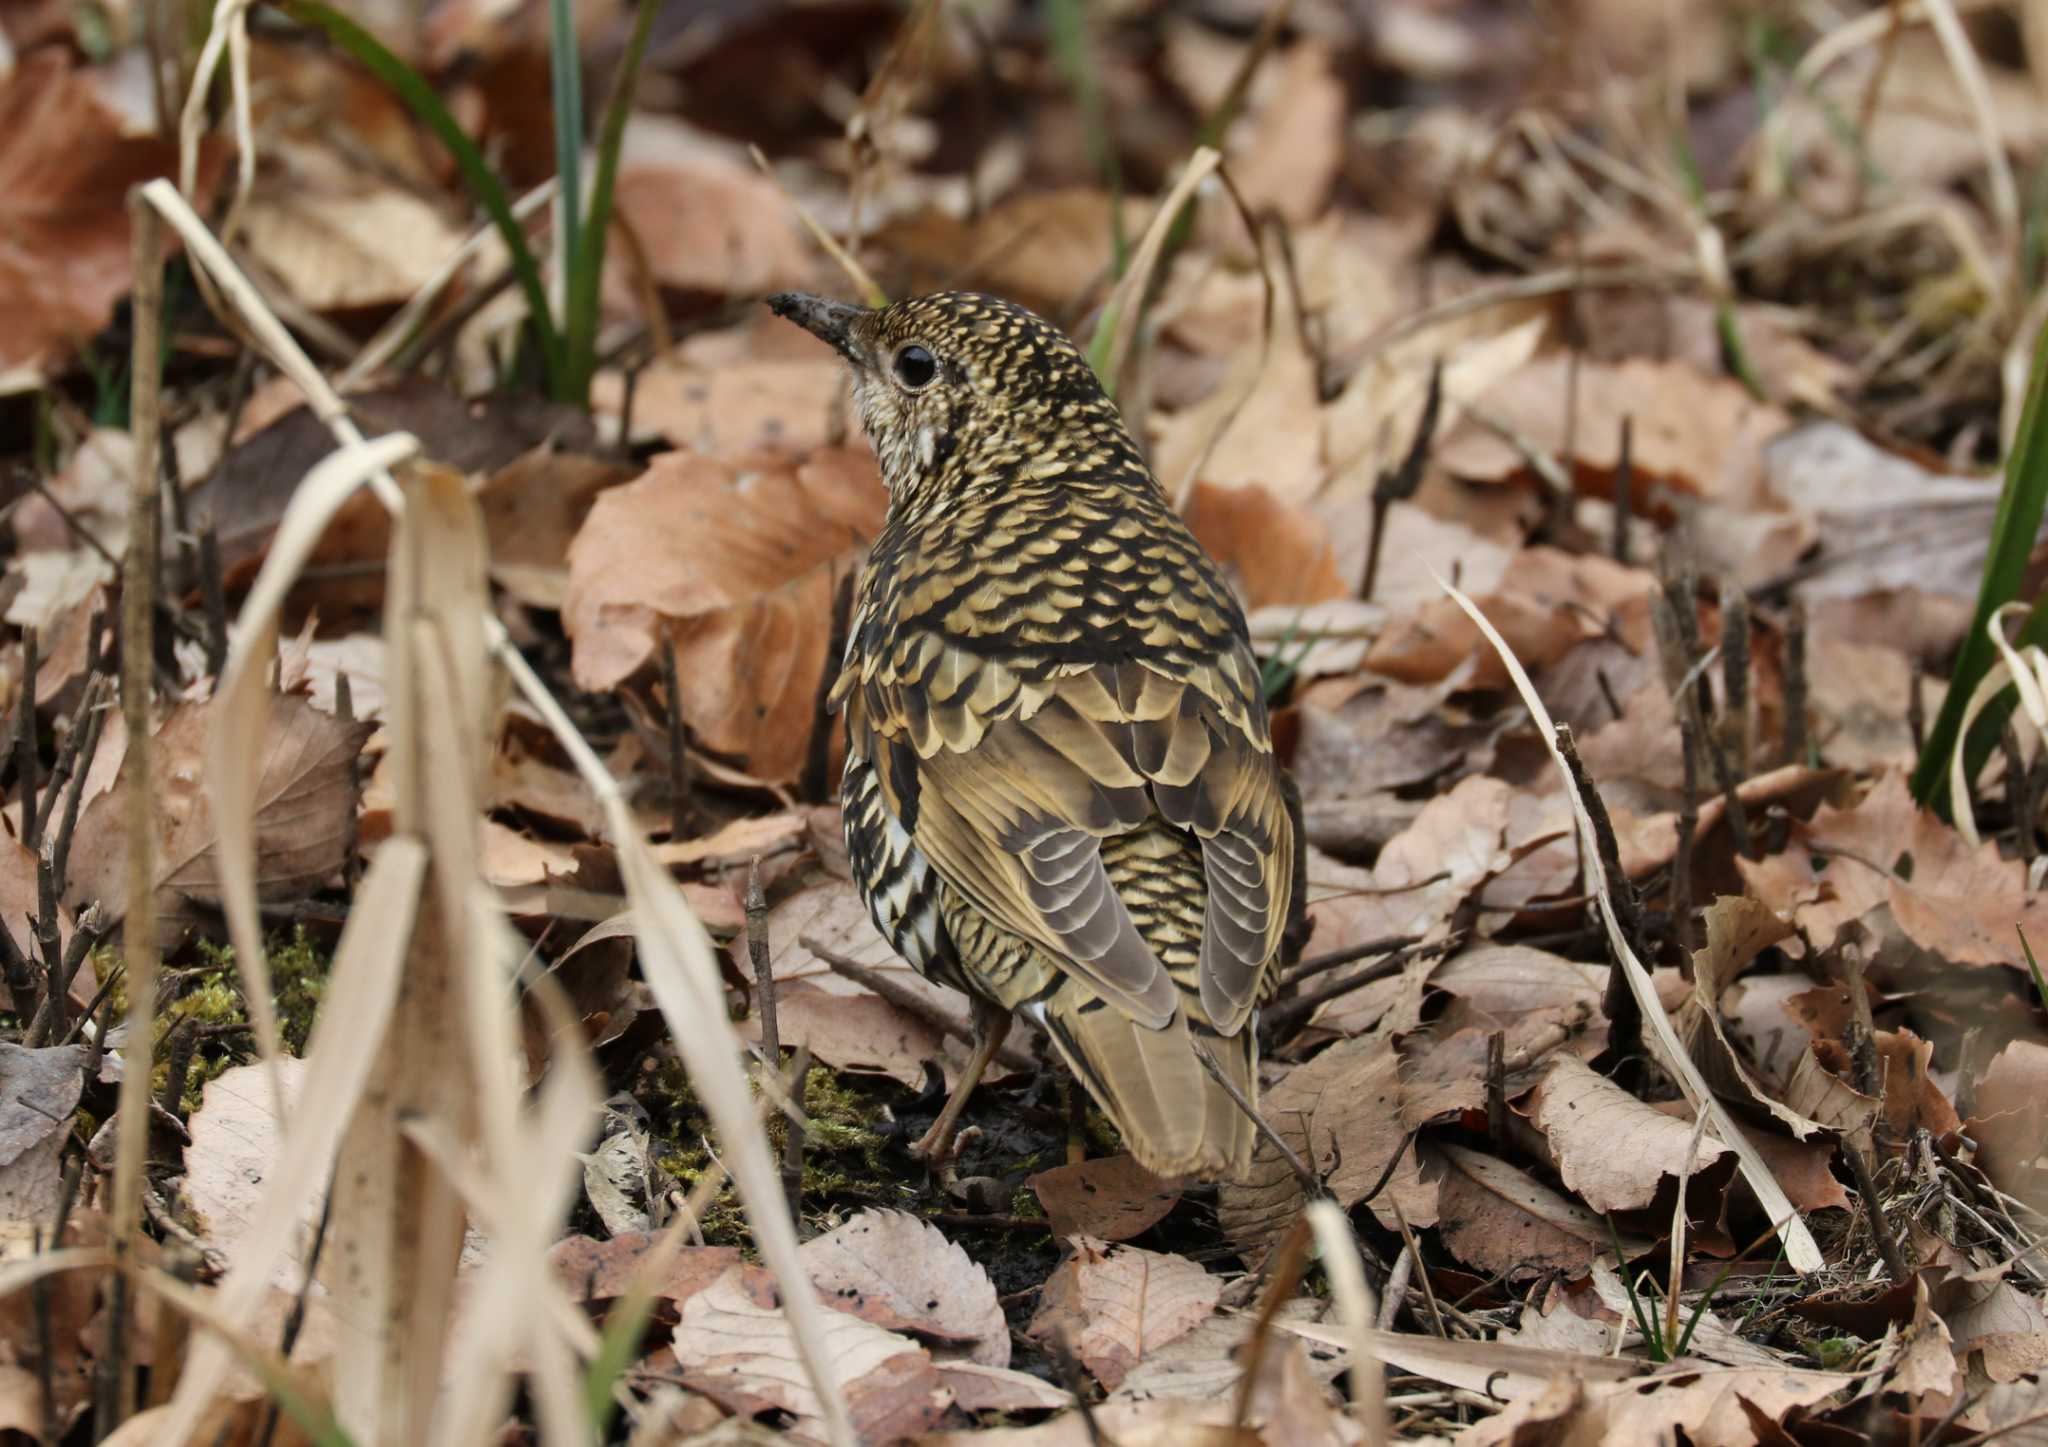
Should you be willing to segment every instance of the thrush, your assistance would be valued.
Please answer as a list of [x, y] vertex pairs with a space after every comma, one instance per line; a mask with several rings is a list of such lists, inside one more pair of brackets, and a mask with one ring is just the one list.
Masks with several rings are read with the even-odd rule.
[[1180, 519], [1083, 354], [1054, 325], [992, 296], [940, 292], [873, 309], [786, 292], [768, 304], [834, 347], [852, 368], [854, 400], [889, 492], [888, 514], [861, 575], [832, 701], [846, 716], [843, 822], [856, 886], [882, 935], [923, 975], [963, 990], [973, 1002], [974, 1046], [957, 1090], [917, 1150], [943, 1158], [968, 1095], [1019, 1011], [1037, 1022], [1143, 1166], [1162, 1177], [1241, 1178], [1252, 1159], [1255, 1123], [1202, 1064], [1202, 1050], [1249, 1103], [1257, 1098], [1255, 1010], [1273, 991], [1284, 944], [1300, 931], [1304, 870], [1299, 801], [1277, 759], [1245, 620], [1225, 576]]

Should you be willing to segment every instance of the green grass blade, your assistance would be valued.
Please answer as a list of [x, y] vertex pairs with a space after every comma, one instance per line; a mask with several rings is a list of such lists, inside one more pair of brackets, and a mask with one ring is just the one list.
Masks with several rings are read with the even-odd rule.
[[[1913, 777], [1913, 793], [1922, 806], [1946, 811], [1948, 767], [1967, 702], [1997, 657], [1987, 632], [1993, 613], [2017, 597], [2048, 500], [2048, 415], [2044, 415], [2044, 394], [2048, 394], [2048, 328], [2037, 342], [2022, 418], [2010, 452], [1973, 619], [1959, 652], [1944, 702], [1927, 737]], [[1974, 779], [2001, 736], [2015, 699], [2010, 689], [1991, 701], [1972, 728], [1965, 748], [1965, 777]], [[2021, 646], [2040, 642], [2048, 632], [2048, 622], [2037, 608], [2021, 630]]]
[[1606, 1214], [1605, 1219], [1610, 1239], [1617, 1256], [1617, 1274], [1626, 1291], [1635, 1320], [1654, 1361], [1661, 1363], [1669, 1360], [1654, 1313], [1647, 1313], [1629, 1274], [1629, 1262], [1611, 1214]]
[[[550, 69], [558, 183], [557, 213], [562, 219], [559, 245], [564, 279], [577, 277], [581, 268], [583, 247], [581, 167], [583, 139], [583, 114], [580, 46], [576, 32], [573, 0], [550, 0]], [[566, 316], [560, 325], [568, 327]]]
[[503, 187], [474, 142], [459, 125], [425, 78], [357, 24], [320, 0], [281, 0], [282, 9], [296, 20], [321, 31], [334, 44], [380, 79], [437, 138], [455, 161], [473, 198], [496, 226], [510, 254], [515, 277], [525, 297], [550, 381], [563, 375], [563, 341], [552, 319], [538, 265]]
[[569, 272], [565, 323], [570, 382], [576, 401], [585, 402], [596, 367], [595, 349], [601, 300], [601, 288], [619, 159], [641, 65], [659, 6], [656, 0], [639, 0], [634, 26], [626, 48], [600, 134], [597, 163], [578, 262]]
[[1083, 0], [1049, 0], [1046, 9], [1054, 56], [1073, 90], [1080, 109], [1091, 156], [1103, 178], [1110, 197], [1110, 220], [1113, 254], [1113, 275], [1121, 278], [1128, 263], [1130, 247], [1122, 216], [1123, 185], [1118, 157], [1103, 96], [1090, 30], [1089, 7]]
[[612, 1392], [616, 1382], [636, 1361], [640, 1344], [658, 1299], [652, 1289], [636, 1281], [625, 1297], [616, 1302], [607, 1316], [597, 1352], [586, 1369], [583, 1386], [587, 1417], [598, 1440], [605, 1440], [617, 1404]]

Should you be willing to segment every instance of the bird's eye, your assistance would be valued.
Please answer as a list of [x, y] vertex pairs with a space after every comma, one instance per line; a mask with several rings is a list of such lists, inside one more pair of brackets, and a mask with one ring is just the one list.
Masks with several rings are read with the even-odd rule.
[[898, 351], [893, 362], [896, 378], [908, 391], [918, 391], [930, 384], [936, 375], [938, 367], [936, 359], [924, 346], [910, 343]]

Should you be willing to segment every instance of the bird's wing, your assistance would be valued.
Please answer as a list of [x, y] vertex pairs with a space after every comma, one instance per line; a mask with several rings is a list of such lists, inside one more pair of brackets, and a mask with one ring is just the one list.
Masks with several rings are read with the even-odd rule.
[[1202, 1005], [1220, 1030], [1235, 1031], [1249, 1014], [1264, 967], [1276, 952], [1292, 884], [1293, 837], [1263, 720], [1244, 728], [1204, 685], [1223, 686], [1201, 674], [1175, 679], [1138, 663], [1089, 665], [1042, 681], [1023, 680], [1002, 663], [938, 641], [896, 656], [920, 661], [915, 684], [871, 675], [863, 687], [878, 776], [893, 811], [937, 872], [1001, 927], [1038, 943], [1134, 1020], [1163, 1026], [1176, 1008], [1174, 983], [1135, 925], [1104, 870], [1099, 841], [1138, 826], [1157, 813], [1201, 837], [1209, 894], [1199, 976]]

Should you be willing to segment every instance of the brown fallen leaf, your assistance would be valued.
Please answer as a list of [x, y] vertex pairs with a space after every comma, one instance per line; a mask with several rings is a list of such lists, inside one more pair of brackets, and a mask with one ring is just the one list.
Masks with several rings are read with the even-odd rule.
[[[747, 1289], [744, 1267], [734, 1267], [684, 1302], [669, 1350], [682, 1369], [682, 1382], [742, 1417], [772, 1410], [789, 1413], [795, 1420], [792, 1432], [802, 1441], [823, 1442], [825, 1426], [810, 1379], [796, 1351], [791, 1328], [764, 1272], [755, 1292]], [[826, 1312], [823, 1321], [824, 1364], [841, 1392], [847, 1414], [862, 1440], [887, 1441], [928, 1431], [940, 1422], [952, 1400], [928, 1352], [909, 1339], [841, 1312]]]
[[1703, 911], [1707, 943], [1693, 954], [1695, 989], [1673, 1024], [1708, 1083], [1718, 1091], [1764, 1109], [1797, 1139], [1807, 1140], [1821, 1125], [1780, 1102], [1784, 1082], [1760, 1079], [1730, 1039], [1720, 1008], [1721, 995], [1762, 950], [1789, 938], [1793, 927], [1766, 905], [1747, 897], [1723, 896]]
[[1442, 1163], [1437, 1195], [1443, 1244], [1459, 1259], [1485, 1271], [1506, 1273], [1514, 1280], [1553, 1268], [1579, 1273], [1612, 1252], [1606, 1221], [1498, 1158], [1446, 1143], [1429, 1146], [1427, 1154]]
[[1886, 772], [1860, 802], [1844, 809], [1823, 805], [1809, 823], [1794, 822], [1786, 849], [1759, 862], [1736, 861], [1753, 895], [1791, 919], [1815, 949], [1826, 951], [1847, 924], [1885, 906], [1909, 940], [1954, 965], [2020, 965], [2019, 930], [2032, 939], [2048, 938], [2048, 903], [2027, 889], [2025, 865], [2002, 857], [1993, 841], [1972, 849], [1955, 830], [1914, 804], [1903, 772]]
[[[922, 291], [944, 285], [962, 285], [1003, 295], [1042, 312], [1060, 312], [1109, 277], [1112, 258], [1111, 200], [1099, 187], [1079, 186], [1021, 192], [1004, 198], [969, 222], [933, 210], [882, 226], [872, 241], [911, 273], [911, 286]], [[1128, 234], [1139, 235], [1149, 219], [1151, 204], [1140, 198], [1124, 199], [1124, 219]]]
[[1283, 502], [1262, 485], [1228, 487], [1200, 481], [1192, 489], [1184, 510], [1186, 523], [1230, 577], [1247, 611], [1269, 606], [1314, 603], [1351, 596], [1356, 589], [1337, 573], [1327, 530], [1306, 510]]
[[[1639, 512], [1659, 484], [1687, 494], [1750, 506], [1763, 498], [1762, 445], [1789, 427], [1791, 418], [1776, 406], [1759, 402], [1733, 377], [1703, 373], [1689, 364], [1640, 358], [1614, 364], [1577, 362], [1560, 349], [1523, 367], [1478, 398], [1477, 410], [1492, 423], [1510, 429], [1523, 444], [1550, 454], [1572, 470], [1578, 487], [1595, 496], [1612, 497], [1624, 417], [1632, 420], [1631, 476]], [[1475, 420], [1451, 428], [1437, 447], [1435, 463], [1458, 477], [1476, 481], [1504, 481], [1527, 468], [1523, 451]], [[1568, 386], [1575, 405], [1564, 406]], [[1568, 440], [1576, 455], [1563, 455]]]
[[84, 1083], [85, 1046], [32, 1048], [0, 1041], [0, 1220], [41, 1221], [54, 1217], [61, 1196], [62, 1152]]
[[1011, 1352], [1008, 1326], [987, 1272], [931, 1224], [899, 1211], [866, 1210], [799, 1248], [804, 1267], [822, 1296], [834, 1307], [883, 1328], [922, 1340], [937, 1359], [958, 1358], [993, 1368], [1008, 1367]]
[[676, 639], [682, 715], [701, 746], [745, 760], [749, 771], [769, 781], [792, 781], [804, 766], [826, 658], [835, 585], [859, 560], [880, 526], [887, 499], [870, 454], [824, 450], [799, 463], [764, 457], [723, 462], [680, 452], [658, 457], [642, 477], [601, 494], [573, 544], [562, 622], [573, 643], [572, 670], [578, 686], [593, 691], [612, 689], [653, 660], [664, 631]]
[[1181, 1199], [1181, 1188], [1152, 1175], [1127, 1154], [1092, 1159], [1039, 1172], [1026, 1178], [1025, 1185], [1035, 1192], [1058, 1237], [1083, 1235], [1109, 1241], [1122, 1241], [1138, 1235], [1163, 1219]]
[[551, 445], [541, 445], [500, 468], [484, 481], [477, 494], [490, 544], [490, 578], [524, 604], [559, 611], [568, 589], [568, 547], [598, 494], [630, 478], [633, 470], [613, 460], [558, 450]]
[[[641, 1264], [661, 1237], [659, 1232], [635, 1231], [602, 1240], [580, 1235], [563, 1239], [549, 1251], [550, 1264], [578, 1302], [586, 1304], [614, 1300], [626, 1294], [639, 1278]], [[717, 1281], [726, 1271], [742, 1263], [737, 1247], [700, 1246], [679, 1248], [666, 1272], [652, 1284], [655, 1295], [678, 1304]]]
[[[359, 788], [355, 763], [374, 726], [322, 714], [305, 696], [273, 694], [255, 796], [255, 836], [258, 895], [264, 902], [303, 899], [335, 878], [354, 856]], [[158, 838], [156, 857], [162, 928], [172, 938], [181, 933], [191, 913], [186, 901], [215, 906], [221, 901], [217, 833], [206, 777], [206, 753], [213, 722], [213, 701], [176, 704], [158, 726], [153, 744]], [[116, 918], [126, 907], [127, 835], [125, 821], [126, 772], [110, 790], [87, 805], [76, 825], [67, 897], [76, 907], [94, 901]]]
[[1223, 1282], [1186, 1258], [1075, 1236], [1068, 1241], [1073, 1251], [1048, 1280], [1026, 1334], [1042, 1342], [1062, 1337], [1076, 1357], [1106, 1388], [1113, 1389], [1154, 1350], [1191, 1331], [1216, 1310]]
[[1646, 1208], [1655, 1197], [1663, 1180], [1691, 1174], [1728, 1153], [1728, 1148], [1710, 1137], [1696, 1139], [1692, 1122], [1673, 1118], [1631, 1095], [1572, 1056], [1555, 1058], [1523, 1108], [1528, 1120], [1545, 1135], [1565, 1186], [1596, 1213]]
[[2032, 1169], [2048, 1146], [2048, 1045], [2032, 1040], [2015, 1040], [1998, 1053], [1975, 1086], [1975, 1109], [1968, 1125], [1968, 1134], [1980, 1144], [1979, 1164], [1994, 1184], [2038, 1207], [2045, 1198]]
[[22, 55], [0, 82], [0, 294], [10, 298], [8, 327], [0, 345], [0, 379], [16, 384], [38, 382], [100, 333], [131, 286], [130, 231], [125, 198], [130, 187], [176, 170], [177, 148], [169, 138], [130, 135], [119, 113], [103, 98], [93, 72], [77, 67], [68, 46], [53, 46]]
[[[740, 146], [711, 136], [674, 117], [638, 112], [627, 123], [615, 188], [615, 215], [638, 238], [655, 281], [664, 288], [720, 298], [757, 295], [812, 282], [814, 264], [810, 248], [778, 185], [755, 169]], [[634, 303], [622, 267], [606, 269], [622, 301]]]
[[[1401, 1160], [1381, 1194], [1369, 1204], [1390, 1229], [1395, 1223], [1395, 1201], [1413, 1228], [1432, 1226], [1438, 1221], [1437, 1182], [1422, 1171], [1402, 1121], [1398, 1060], [1384, 1025], [1378, 1032], [1337, 1042], [1261, 1094], [1261, 1114], [1319, 1177], [1339, 1205], [1349, 1209], [1374, 1187], [1398, 1154]], [[1278, 1152], [1262, 1138], [1248, 1179], [1219, 1186], [1216, 1217], [1228, 1240], [1256, 1256], [1297, 1218], [1304, 1202], [1302, 1187]]]
[[[203, 1238], [224, 1254], [248, 1230], [262, 1201], [265, 1186], [278, 1164], [283, 1141], [264, 1064], [231, 1067], [203, 1087], [200, 1109], [190, 1119], [182, 1197]], [[297, 1292], [304, 1286], [313, 1232], [320, 1217], [318, 1194], [308, 1199], [302, 1236], [280, 1262], [271, 1282], [283, 1292]], [[277, 1062], [285, 1106], [290, 1110], [306, 1070], [304, 1060], [286, 1056]]]

